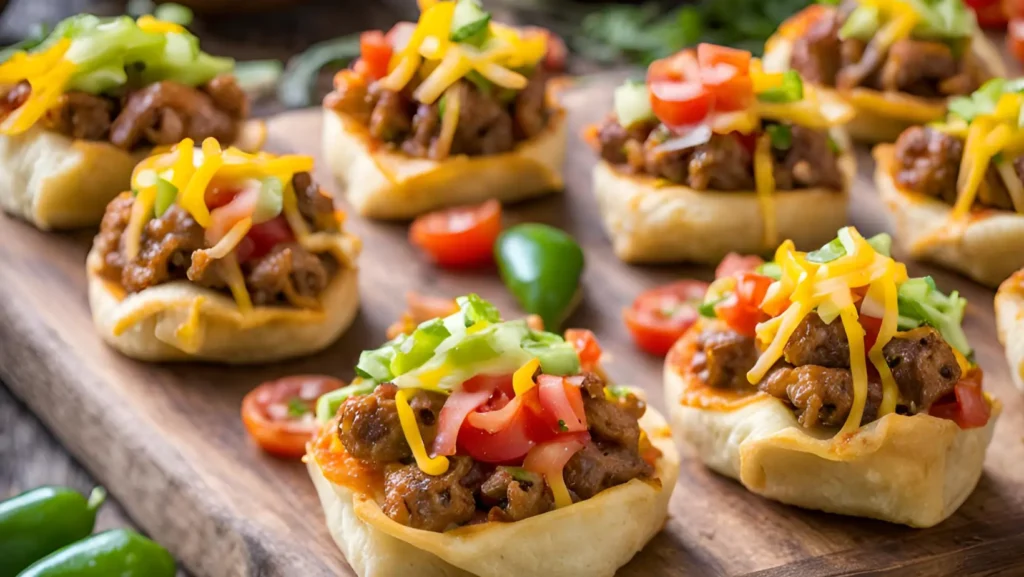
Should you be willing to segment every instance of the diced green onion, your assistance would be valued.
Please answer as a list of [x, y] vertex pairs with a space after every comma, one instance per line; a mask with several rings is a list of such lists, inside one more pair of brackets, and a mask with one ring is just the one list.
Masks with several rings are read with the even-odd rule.
[[779, 150], [787, 150], [791, 148], [792, 144], [792, 130], [788, 125], [780, 124], [769, 124], [764, 128], [770, 138], [772, 148]]
[[158, 178], [156, 182], [156, 194], [154, 206], [154, 211], [157, 218], [161, 217], [174, 203], [177, 197], [178, 189], [170, 182], [162, 178]]
[[765, 102], [778, 103], [787, 103], [799, 101], [803, 99], [803, 82], [798, 73], [793, 70], [788, 70], [783, 72], [782, 83], [780, 86], [774, 87], [757, 94], [758, 99]]
[[283, 206], [283, 198], [284, 184], [278, 177], [265, 177], [261, 182], [259, 194], [253, 215], [253, 223], [256, 224], [268, 221], [278, 216], [282, 212]]
[[487, 40], [488, 32], [488, 25], [491, 19], [491, 14], [484, 9], [478, 0], [457, 0], [452, 18], [450, 40], [454, 42], [459, 42], [479, 46]]
[[324, 394], [317, 400], [316, 407], [316, 416], [317, 420], [323, 423], [328, 421], [336, 415], [342, 403], [349, 398], [355, 396], [363, 396], [372, 393], [378, 384], [373, 381], [362, 381], [364, 382], [354, 383], [349, 385]]
[[174, 23], [184, 27], [188, 26], [192, 23], [194, 15], [191, 9], [186, 6], [174, 3], [164, 3], [157, 6], [154, 11], [153, 16], [159, 20]]

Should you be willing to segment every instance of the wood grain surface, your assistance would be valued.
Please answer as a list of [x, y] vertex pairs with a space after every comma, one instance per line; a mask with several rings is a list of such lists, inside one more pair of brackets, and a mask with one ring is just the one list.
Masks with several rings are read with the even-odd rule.
[[[127, 512], [199, 577], [351, 574], [326, 532], [317, 498], [301, 464], [270, 459], [250, 445], [237, 415], [241, 396], [258, 382], [288, 374], [316, 371], [349, 379], [359, 351], [382, 342], [385, 328], [403, 309], [403, 293], [411, 289], [439, 296], [475, 291], [495, 301], [509, 316], [519, 312], [492, 270], [449, 274], [424, 263], [406, 242], [404, 225], [349, 221], [366, 246], [361, 262], [362, 311], [346, 335], [326, 351], [308, 359], [263, 367], [227, 368], [210, 365], [148, 365], [127, 360], [103, 345], [93, 332], [85, 293], [84, 260], [91, 234], [45, 235], [9, 218], [0, 219], [0, 376], [119, 499]], [[922, 576], [955, 575], [1024, 575], [1024, 410], [1024, 399], [1011, 385], [992, 317], [992, 292], [952, 274], [910, 263], [911, 274], [933, 274], [942, 289], [960, 289], [971, 301], [965, 325], [986, 374], [986, 386], [1006, 404], [977, 490], [951, 519], [931, 530], [914, 530], [878, 522], [804, 511], [761, 499], [734, 482], [709, 472], [694, 459], [685, 459], [666, 528], [619, 574], [625, 576], [756, 575], [765, 577], [868, 574]], [[642, 290], [679, 277], [711, 278], [708, 268], [626, 266], [614, 258], [601, 228], [589, 186], [593, 156], [578, 136], [581, 127], [602, 117], [610, 103], [609, 80], [590, 78], [563, 94], [571, 122], [566, 194], [509, 208], [505, 222], [544, 221], [571, 231], [587, 252], [583, 300], [568, 324], [594, 329], [608, 353], [608, 369], [619, 381], [646, 387], [656, 407], [661, 405], [660, 360], [635, 351], [620, 320], [621, 310]], [[270, 150], [318, 155], [319, 111], [302, 111], [272, 120]], [[852, 222], [868, 235], [887, 228], [869, 178], [870, 160], [865, 153], [850, 212]], [[333, 186], [321, 166], [317, 177], [329, 188]]]

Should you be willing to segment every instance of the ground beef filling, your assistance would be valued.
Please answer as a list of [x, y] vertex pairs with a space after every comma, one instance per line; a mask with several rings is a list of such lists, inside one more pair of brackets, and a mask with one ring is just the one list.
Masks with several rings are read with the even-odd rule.
[[[211, 288], [227, 290], [226, 283], [202, 250], [208, 248], [203, 228], [181, 207], [173, 205], [158, 218], [153, 218], [144, 226], [138, 256], [130, 260], [124, 255], [123, 237], [129, 221], [134, 200], [131, 195], [124, 194], [112, 201], [108, 206], [95, 241], [96, 250], [102, 257], [98, 274], [133, 293], [171, 281], [186, 280]], [[326, 287], [339, 265], [329, 254], [313, 254], [295, 242], [285, 242], [274, 246], [267, 254], [241, 262], [247, 288], [255, 305], [284, 305], [292, 302], [288, 295], [316, 299]], [[298, 173], [292, 179], [300, 213], [312, 230], [330, 232], [338, 231], [331, 200], [322, 195], [307, 173]]]
[[[386, 382], [369, 395], [349, 398], [339, 410], [338, 437], [348, 453], [385, 475], [383, 511], [394, 520], [410, 527], [441, 532], [466, 524], [487, 521], [516, 521], [544, 513], [555, 508], [552, 492], [542, 477], [518, 467], [495, 466], [463, 456], [451, 457], [448, 472], [435, 477], [423, 473], [415, 463], [401, 427], [395, 402], [398, 387]], [[582, 388], [585, 410], [591, 441], [571, 458], [562, 473], [574, 501], [587, 499], [606, 489], [636, 478], [649, 478], [655, 471], [640, 455], [640, 430], [637, 420], [646, 406], [631, 394], [617, 401], [606, 398], [602, 381], [593, 374], [587, 374]], [[437, 433], [436, 424], [446, 397], [435, 393], [418, 390], [410, 400], [425, 445], [430, 448]]]
[[[914, 126], [901, 133], [895, 145], [895, 164], [893, 176], [896, 185], [902, 189], [933, 197], [951, 205], [955, 204], [957, 197], [957, 182], [964, 150], [964, 142], [957, 137], [926, 126]], [[1014, 211], [1014, 204], [1005, 182], [995, 167], [990, 164], [974, 203], [978, 207]], [[1024, 156], [1018, 156], [1009, 161], [1018, 180], [1024, 180]]]
[[[755, 186], [751, 141], [732, 134], [714, 134], [706, 143], [678, 150], [667, 144], [671, 137], [667, 129], [654, 121], [636, 124], [626, 129], [614, 117], [610, 117], [598, 128], [597, 137], [601, 157], [622, 171], [631, 174], [641, 174], [663, 179], [698, 190], [733, 191], [752, 191]], [[789, 125], [792, 137], [789, 148], [773, 150], [775, 187], [785, 190], [819, 187], [836, 190], [843, 189], [843, 177], [838, 164], [838, 158], [827, 132]]]
[[383, 89], [377, 81], [368, 85], [356, 78], [338, 85], [325, 101], [326, 105], [355, 119], [366, 127], [372, 137], [411, 156], [439, 160], [452, 155], [491, 155], [511, 151], [519, 142], [533, 138], [545, 129], [549, 117], [545, 100], [547, 75], [539, 69], [529, 77], [528, 85], [518, 93], [483, 82], [477, 84], [463, 79], [456, 84], [461, 103], [457, 126], [449, 148], [439, 144], [443, 115], [442, 98], [429, 105], [417, 102], [412, 96], [416, 86], [412, 83], [400, 92]]
[[[783, 356], [755, 388], [785, 401], [794, 408], [801, 423], [808, 428], [817, 425], [837, 427], [845, 423], [853, 404], [853, 382], [849, 361], [849, 344], [841, 322], [824, 323], [817, 314], [810, 314], [801, 322], [784, 348]], [[898, 411], [908, 414], [924, 412], [936, 401], [950, 394], [961, 377], [961, 370], [952, 349], [934, 328], [923, 327], [897, 334], [882, 350], [899, 390]], [[700, 334], [691, 367], [695, 374], [710, 386], [718, 388], [754, 390], [755, 386], [746, 382], [746, 374], [755, 364], [759, 353], [753, 339], [719, 327], [709, 327]], [[882, 388], [879, 376], [869, 369], [867, 398], [861, 424], [876, 420], [882, 399]]]
[[[122, 149], [129, 150], [157, 145], [173, 145], [187, 137], [199, 142], [208, 137], [213, 137], [224, 143], [233, 142], [238, 135], [241, 123], [248, 115], [248, 99], [232, 75], [222, 75], [201, 86], [193, 87], [171, 81], [158, 82], [141, 88], [127, 91], [120, 97], [97, 95], [75, 91], [64, 93], [54, 108], [48, 111], [42, 122], [47, 128], [76, 139], [95, 141], [108, 141]], [[28, 99], [32, 87], [25, 81], [0, 91], [0, 118], [11, 113]]]
[[846, 1], [839, 9], [828, 13], [809, 26], [803, 34], [794, 40], [790, 65], [809, 82], [846, 89], [861, 87], [885, 91], [896, 91], [923, 97], [942, 97], [971, 94], [986, 78], [977, 59], [969, 49], [969, 39], [959, 40], [956, 44], [934, 41], [903, 39], [896, 42], [885, 52], [874, 51], [868, 42], [856, 39], [839, 39], [839, 31], [856, 3]]

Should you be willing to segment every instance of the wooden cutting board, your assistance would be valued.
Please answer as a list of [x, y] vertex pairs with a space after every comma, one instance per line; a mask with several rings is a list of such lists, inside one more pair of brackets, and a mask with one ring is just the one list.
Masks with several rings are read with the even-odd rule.
[[[386, 327], [401, 313], [406, 290], [449, 296], [475, 291], [496, 302], [509, 316], [519, 312], [493, 270], [453, 273], [431, 267], [406, 243], [406, 226], [351, 219], [351, 228], [364, 239], [360, 281], [362, 311], [340, 342], [312, 358], [269, 366], [238, 368], [191, 364], [150, 365], [127, 360], [106, 347], [93, 332], [86, 296], [84, 260], [92, 234], [44, 234], [10, 218], [0, 217], [0, 377], [34, 410], [72, 452], [114, 493], [134, 519], [199, 577], [352, 575], [327, 533], [317, 498], [302, 464], [269, 458], [251, 445], [239, 420], [240, 399], [259, 382], [294, 373], [326, 373], [350, 380], [359, 351], [382, 343]], [[666, 527], [620, 574], [625, 576], [750, 575], [778, 577], [869, 573], [906, 576], [967, 575], [1024, 575], [1024, 398], [1011, 384], [1001, 345], [996, 341], [991, 291], [953, 274], [911, 263], [911, 275], [932, 274], [944, 290], [959, 289], [971, 302], [965, 324], [986, 374], [986, 387], [1006, 404], [977, 490], [951, 519], [930, 530], [914, 530], [885, 523], [798, 510], [749, 494], [737, 483], [709, 472], [697, 460], [685, 458]], [[505, 222], [544, 221], [569, 230], [585, 248], [584, 300], [568, 324], [594, 329], [608, 354], [608, 369], [619, 381], [643, 386], [658, 409], [662, 408], [661, 361], [634, 350], [621, 320], [621, 311], [642, 290], [677, 278], [711, 278], [711, 268], [626, 266], [613, 256], [600, 224], [589, 186], [594, 156], [578, 136], [583, 125], [600, 119], [609, 108], [611, 83], [607, 78], [582, 80], [563, 95], [571, 121], [566, 194], [508, 208]], [[319, 155], [320, 113], [310, 109], [270, 120], [269, 150]], [[888, 228], [870, 178], [870, 157], [861, 153], [861, 170], [850, 211], [851, 220], [866, 236]], [[316, 176], [329, 188], [333, 185], [322, 167]]]

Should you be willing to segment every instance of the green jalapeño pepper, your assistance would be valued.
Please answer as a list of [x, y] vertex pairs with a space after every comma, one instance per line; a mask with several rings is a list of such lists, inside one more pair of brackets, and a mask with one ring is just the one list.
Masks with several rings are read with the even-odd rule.
[[88, 536], [93, 530], [97, 510], [105, 499], [106, 493], [102, 488], [95, 488], [88, 499], [72, 489], [59, 487], [43, 487], [26, 492], [0, 503], [0, 577], [13, 577], [37, 560], [65, 546]]
[[97, 534], [67, 546], [40, 560], [21, 573], [19, 577], [175, 577], [176, 571], [174, 559], [163, 547], [131, 530], [117, 529]]
[[503, 281], [525, 311], [538, 315], [542, 318], [546, 330], [556, 331], [578, 300], [579, 284], [584, 264], [583, 251], [571, 236], [560, 230], [543, 224], [527, 223], [509, 228], [500, 235], [495, 246], [495, 256]]

